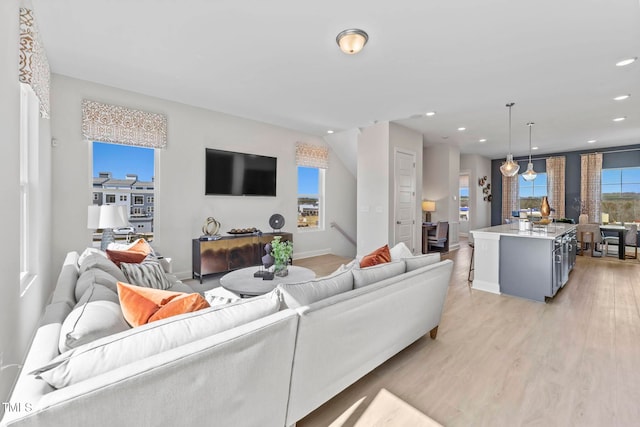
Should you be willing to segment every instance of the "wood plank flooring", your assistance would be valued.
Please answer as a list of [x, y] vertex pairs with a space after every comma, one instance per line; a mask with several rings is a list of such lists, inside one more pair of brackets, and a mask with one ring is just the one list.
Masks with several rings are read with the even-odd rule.
[[[402, 426], [414, 425], [416, 411], [446, 426], [640, 426], [640, 261], [611, 258], [579, 257], [567, 285], [547, 304], [473, 290], [468, 287], [467, 276], [471, 251], [463, 240], [460, 249], [445, 256], [455, 263], [437, 339], [423, 337], [299, 422], [298, 427], [325, 426], [358, 426], [369, 425]], [[323, 259], [323, 271], [330, 272], [339, 266]], [[381, 400], [378, 396], [391, 396], [395, 398]], [[371, 424], [362, 424], [366, 420], [376, 420]]]

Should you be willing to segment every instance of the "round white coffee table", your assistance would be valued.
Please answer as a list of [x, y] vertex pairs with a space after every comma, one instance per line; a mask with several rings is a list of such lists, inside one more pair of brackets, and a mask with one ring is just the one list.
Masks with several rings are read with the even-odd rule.
[[288, 266], [288, 275], [283, 277], [275, 276], [273, 280], [264, 280], [260, 277], [254, 277], [254, 273], [260, 269], [260, 266], [254, 266], [233, 271], [220, 278], [220, 283], [222, 287], [243, 297], [262, 295], [271, 291], [279, 284], [304, 282], [316, 278], [315, 273], [311, 270], [303, 267], [295, 266]]

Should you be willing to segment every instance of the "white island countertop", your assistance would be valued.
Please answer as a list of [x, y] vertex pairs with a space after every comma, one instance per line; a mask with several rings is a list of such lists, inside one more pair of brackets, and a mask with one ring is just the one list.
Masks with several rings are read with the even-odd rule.
[[479, 237], [479, 234], [492, 234], [498, 236], [503, 236], [546, 239], [554, 239], [577, 227], [575, 224], [559, 223], [551, 223], [545, 226], [535, 227], [531, 230], [523, 231], [519, 230], [517, 222], [513, 224], [506, 224], [479, 229], [469, 231], [474, 234], [474, 238]]

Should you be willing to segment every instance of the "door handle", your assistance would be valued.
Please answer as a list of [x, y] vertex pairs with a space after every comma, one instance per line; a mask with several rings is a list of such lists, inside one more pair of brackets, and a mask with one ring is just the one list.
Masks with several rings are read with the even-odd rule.
[[398, 225], [401, 225], [401, 221], [396, 221], [397, 226]]

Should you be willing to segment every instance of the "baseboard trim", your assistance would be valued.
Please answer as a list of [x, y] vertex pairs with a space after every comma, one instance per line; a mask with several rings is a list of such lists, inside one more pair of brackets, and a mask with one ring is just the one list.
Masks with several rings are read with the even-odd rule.
[[327, 249], [322, 249], [314, 251], [311, 251], [296, 253], [293, 254], [293, 259], [296, 260], [313, 257], [318, 256], [331, 254], [332, 252], [330, 248], [325, 248]]
[[501, 294], [499, 284], [492, 283], [487, 281], [478, 280], [474, 280], [472, 284], [472, 288], [474, 289], [483, 291], [496, 294]]

